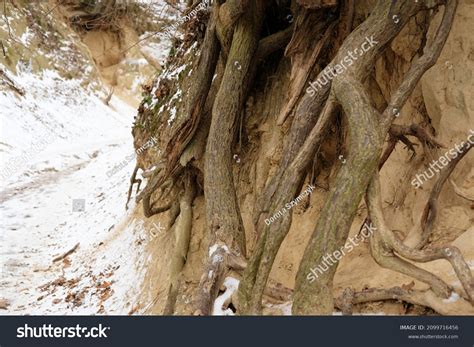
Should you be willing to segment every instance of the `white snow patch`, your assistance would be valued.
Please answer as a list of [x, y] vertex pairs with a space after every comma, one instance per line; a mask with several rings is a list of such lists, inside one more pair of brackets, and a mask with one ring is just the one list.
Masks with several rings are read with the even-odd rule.
[[[142, 243], [143, 235], [129, 225], [130, 218], [124, 208], [129, 178], [134, 165], [108, 179], [104, 179], [105, 173], [134, 149], [130, 132], [135, 110], [114, 96], [108, 108], [97, 95], [80, 80], [63, 78], [54, 71], [47, 70], [38, 75], [32, 74], [29, 66], [18, 66], [15, 82], [25, 87], [25, 97], [18, 97], [12, 90], [0, 88], [0, 140], [1, 168], [7, 174], [0, 187], [0, 266], [2, 273], [0, 288], [3, 297], [11, 303], [6, 314], [128, 314], [137, 299], [146, 261]], [[80, 247], [64, 261], [53, 263], [52, 259], [70, 249], [78, 242]], [[73, 202], [77, 198], [85, 205], [82, 211], [73, 212]]]
[[452, 292], [450, 297], [446, 299], [443, 299], [443, 302], [448, 303], [452, 303], [458, 301], [460, 297], [454, 290], [453, 292]]
[[175, 120], [177, 111], [175, 107], [173, 107], [170, 111], [170, 118], [168, 120], [168, 124], [170, 127], [173, 122]]
[[291, 316], [292, 314], [292, 302], [284, 302], [286, 303], [278, 304], [268, 304], [267, 307], [280, 309], [282, 313], [282, 315], [287, 316]]
[[[140, 47], [140, 49], [145, 55], [149, 56], [154, 60], [159, 62], [163, 67], [169, 54], [169, 51], [172, 44], [169, 38], [162, 35], [159, 43], [153, 42], [147, 42]], [[151, 34], [147, 33], [140, 37], [141, 40], [149, 36]]]
[[231, 316], [235, 315], [233, 311], [229, 308], [223, 310], [223, 306], [228, 303], [228, 301], [236, 290], [238, 289], [239, 284], [239, 280], [231, 277], [227, 277], [224, 281], [223, 286], [227, 289], [221, 295], [217, 297], [214, 303], [212, 315], [219, 316]]
[[229, 250], [227, 246], [226, 245], [222, 245], [214, 244], [209, 249], [209, 257], [210, 257], [220, 248], [221, 248], [227, 253], [229, 253]]
[[164, 78], [173, 79], [178, 79], [180, 73], [186, 69], [187, 66], [186, 63], [175, 69], [174, 70], [168, 71], [164, 74]]

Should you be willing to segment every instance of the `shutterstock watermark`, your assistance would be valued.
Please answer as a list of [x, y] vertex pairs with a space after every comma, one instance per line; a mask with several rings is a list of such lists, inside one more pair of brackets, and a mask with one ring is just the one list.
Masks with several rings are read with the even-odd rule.
[[[416, 188], [421, 188], [422, 184], [432, 178], [449, 164], [452, 160], [457, 158], [463, 151], [466, 144], [470, 147], [474, 145], [474, 129], [469, 130], [470, 133], [467, 138], [467, 143], [463, 141], [459, 144], [455, 144], [455, 147], [450, 149], [442, 156], [436, 160], [433, 160], [429, 165], [430, 168], [419, 174], [416, 174], [416, 178], [411, 181], [411, 184]], [[423, 182], [422, 177], [424, 180]]]
[[299, 196], [288, 203], [280, 210], [271, 217], [267, 219], [264, 221], [266, 225], [269, 225], [275, 221], [280, 218], [286, 213], [294, 207], [297, 206], [300, 201], [305, 197], [311, 194], [315, 187], [311, 185], [309, 185], [307, 189], [299, 195]]
[[[327, 253], [323, 258], [323, 261], [316, 267], [310, 269], [310, 273], [308, 273], [307, 278], [311, 283], [315, 281], [318, 277], [326, 272], [331, 266], [336, 265], [339, 260], [345, 255], [353, 250], [357, 246], [366, 239], [370, 237], [376, 230], [376, 228], [370, 224], [365, 223], [360, 233], [353, 238], [349, 238], [345, 245], [331, 254]], [[336, 259], [334, 261], [333, 257]]]
[[22, 327], [18, 327], [16, 337], [19, 338], [108, 338], [107, 333], [110, 329], [110, 327], [103, 326], [100, 323], [98, 327], [82, 327], [78, 324], [74, 327], [53, 327], [52, 324], [44, 324], [41, 326], [30, 327], [27, 323]]
[[361, 44], [360, 49], [355, 47], [354, 51], [349, 51], [345, 57], [337, 64], [326, 67], [322, 72], [322, 76], [318, 77], [317, 81], [310, 82], [310, 87], [307, 88], [306, 92], [312, 97], [314, 97], [318, 89], [329, 83], [333, 79], [338, 75], [343, 73], [345, 71], [356, 61], [361, 57], [374, 46], [379, 42], [374, 40], [373, 36], [369, 37], [371, 38], [366, 37], [366, 40]]
[[46, 136], [37, 141], [33, 142], [28, 150], [24, 152], [19, 156], [13, 158], [8, 161], [4, 168], [1, 169], [0, 176], [2, 181], [8, 178], [15, 173], [19, 171], [21, 167], [25, 165], [38, 154], [44, 150], [47, 146], [53, 142], [53, 137], [50, 136], [46, 137]]
[[134, 218], [131, 223], [132, 228], [147, 235], [149, 239], [148, 241], [152, 241], [155, 238], [161, 233], [166, 230], [161, 224], [162, 223], [158, 222], [158, 226], [155, 222], [152, 222], [152, 227], [148, 230], [145, 228], [143, 220], [138, 220]]

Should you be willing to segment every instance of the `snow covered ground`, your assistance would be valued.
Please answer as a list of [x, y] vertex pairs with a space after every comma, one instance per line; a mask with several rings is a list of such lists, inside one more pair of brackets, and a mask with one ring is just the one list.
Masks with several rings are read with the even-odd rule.
[[[144, 236], [142, 230], [133, 227], [129, 213], [134, 209], [125, 210], [126, 195], [134, 162], [109, 178], [105, 173], [133, 152], [131, 127], [135, 110], [114, 96], [108, 108], [90, 86], [84, 87], [82, 80], [62, 79], [55, 71], [47, 70], [40, 74], [32, 74], [28, 66], [22, 66], [17, 75], [8, 76], [26, 91], [23, 97], [7, 89], [0, 89], [0, 119], [1, 129], [0, 144], [2, 184], [0, 190], [0, 262], [1, 272], [0, 299], [8, 302], [6, 314], [127, 314], [134, 308], [144, 273]], [[61, 260], [53, 262], [54, 258], [73, 248], [76, 244], [80, 244], [72, 254]]]

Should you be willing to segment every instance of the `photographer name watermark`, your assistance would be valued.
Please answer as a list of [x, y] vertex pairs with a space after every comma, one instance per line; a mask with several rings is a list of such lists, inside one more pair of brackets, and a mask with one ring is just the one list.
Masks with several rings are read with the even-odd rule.
[[266, 219], [265, 220], [265, 225], [269, 225], [275, 221], [280, 218], [286, 213], [290, 211], [293, 208], [298, 205], [299, 202], [303, 200], [306, 196], [310, 195], [315, 188], [315, 187], [310, 184], [307, 189], [303, 192], [296, 198], [289, 202], [280, 210], [271, 217]]
[[150, 140], [149, 140], [143, 145], [141, 147], [131, 154], [125, 157], [125, 159], [121, 162], [113, 167], [111, 170], [107, 171], [106, 175], [109, 178], [126, 167], [131, 161], [135, 159], [136, 155], [140, 154], [147, 149], [157, 144], [158, 141], [153, 135]]
[[197, 15], [197, 13], [208, 8], [212, 3], [212, 0], [204, 0], [200, 3], [191, 11], [185, 16], [180, 19], [175, 23], [165, 30], [163, 34], [167, 35], [170, 37], [174, 37], [180, 25], [189, 21]]

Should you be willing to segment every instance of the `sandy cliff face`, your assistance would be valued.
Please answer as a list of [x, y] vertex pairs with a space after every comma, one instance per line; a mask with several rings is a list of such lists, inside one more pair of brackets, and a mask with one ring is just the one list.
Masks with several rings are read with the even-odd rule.
[[[445, 147], [434, 151], [417, 143], [415, 157], [400, 143], [381, 172], [384, 207], [388, 224], [402, 237], [413, 244], [420, 236], [420, 217], [436, 178], [429, 180], [416, 190], [411, 182], [418, 174], [423, 173], [431, 162], [468, 138], [470, 129], [474, 130], [474, 38], [472, 31], [474, 12], [474, 0], [461, 0], [452, 31], [437, 64], [428, 71], [397, 119], [398, 124], [421, 124], [432, 131]], [[0, 65], [14, 77], [19, 67], [28, 66], [33, 74], [52, 69], [65, 79], [77, 79], [104, 98], [112, 86], [117, 94], [135, 106], [141, 95], [141, 86], [160, 69], [168, 49], [157, 40], [131, 47], [138, 40], [157, 28], [152, 25], [138, 32], [132, 22], [122, 22], [122, 33], [105, 31], [75, 32], [65, 24], [70, 13], [65, 8], [50, 16], [49, 21], [31, 11], [24, 17], [11, 8], [11, 29], [22, 41], [7, 48], [6, 56], [0, 55]], [[289, 61], [283, 61], [277, 69], [278, 79], [249, 97], [246, 107], [244, 128], [247, 139], [243, 149], [235, 148], [234, 176], [247, 235], [248, 248], [253, 249], [257, 235], [253, 229], [252, 216], [254, 204], [269, 176], [274, 173], [281, 155], [282, 144], [288, 128], [288, 122], [280, 126], [276, 124], [287, 92], [290, 68]], [[137, 241], [144, 249], [144, 264], [134, 264], [131, 268], [147, 269], [143, 282], [133, 284], [142, 292], [137, 302], [130, 302], [130, 313], [161, 314], [165, 305], [169, 282], [169, 268], [174, 235], [169, 229], [170, 212], [144, 219], [141, 206], [137, 206], [121, 227], [123, 232], [136, 233], [138, 229], [145, 232]], [[318, 169], [314, 172], [316, 188], [293, 208], [293, 223], [274, 264], [270, 281], [292, 289], [301, 258], [327, 195], [327, 190], [338, 167], [344, 164], [336, 154], [334, 138], [338, 135], [334, 129], [321, 150]], [[470, 152], [457, 167], [441, 193], [437, 221], [431, 240], [433, 245], [452, 244], [459, 247], [472, 269], [474, 261], [474, 151]], [[374, 78], [368, 81], [378, 107], [382, 107], [390, 94], [398, 85], [413, 59], [423, 36], [423, 15], [410, 23], [393, 42], [385, 54], [377, 61]], [[412, 279], [380, 268], [370, 256], [367, 243], [362, 242], [342, 259], [335, 280], [336, 296], [349, 286], [357, 290], [368, 288], [387, 288], [402, 284], [411, 285]], [[204, 199], [202, 195], [194, 200], [192, 235], [176, 309], [179, 314], [191, 314], [194, 291], [202, 273], [202, 261], [208, 251]], [[414, 309], [399, 303], [373, 303], [359, 308], [362, 312], [409, 313], [427, 313], [421, 309]], [[462, 291], [447, 261], [437, 261], [422, 265]], [[374, 0], [357, 1], [357, 25], [373, 7]], [[367, 213], [365, 206], [361, 204], [350, 234], [351, 239], [357, 235]], [[433, 36], [442, 14], [437, 13], [429, 31], [429, 37]], [[281, 314], [286, 306], [265, 309], [266, 314]], [[445, 313], [458, 313], [454, 298], [451, 305], [446, 306]], [[8, 29], [4, 24], [0, 29], [0, 39], [8, 38]], [[414, 282], [415, 289], [426, 289], [426, 284]], [[185, 92], [177, 99], [172, 92], [169, 99], [185, 100]], [[136, 147], [149, 139], [135, 139]], [[122, 182], [128, 179], [128, 172], [123, 172]], [[311, 182], [307, 181], [303, 185], [303, 192]], [[190, 55], [197, 54], [193, 44]]]
[[[401, 237], [413, 242], [418, 239], [420, 231], [420, 217], [436, 178], [429, 180], [416, 190], [411, 182], [418, 174], [424, 171], [432, 160], [438, 158], [448, 150], [466, 140], [470, 129], [474, 129], [474, 75], [474, 37], [472, 33], [474, 2], [466, 0], [460, 2], [453, 29], [440, 58], [434, 67], [426, 74], [397, 119], [398, 124], [421, 124], [432, 130], [446, 148], [431, 150], [417, 143], [415, 157], [400, 143], [382, 171], [382, 188], [385, 213], [389, 224]], [[253, 247], [255, 239], [251, 218], [253, 205], [267, 178], [274, 170], [279, 160], [285, 127], [276, 126], [276, 118], [282, 106], [280, 100], [264, 98], [263, 105], [253, 105], [251, 97], [248, 104], [246, 129], [251, 143], [251, 150], [239, 154], [241, 159], [234, 170], [249, 249]], [[458, 166], [441, 193], [437, 222], [431, 241], [435, 245], [453, 244], [459, 247], [472, 268], [474, 260], [474, 209], [473, 201], [465, 198], [474, 197], [474, 152], [470, 152]], [[311, 195], [298, 204], [294, 209], [292, 226], [279, 252], [269, 280], [292, 288], [301, 258], [323, 204], [334, 173], [323, 166], [317, 176], [317, 186]], [[376, 64], [375, 79], [370, 81], [374, 97], [380, 106], [386, 103], [388, 95], [397, 87], [416, 54], [423, 35], [423, 16], [419, 16], [404, 29]], [[376, 287], [387, 288], [402, 284], [411, 285], [412, 279], [379, 267], [370, 256], [367, 242], [362, 242], [341, 260], [335, 280], [336, 295], [349, 286], [357, 290]], [[193, 300], [193, 292], [201, 274], [202, 259], [207, 251], [204, 200], [202, 196], [194, 200], [194, 217], [191, 243], [183, 278], [184, 288], [178, 297], [177, 313], [192, 314], [189, 303]], [[151, 256], [151, 264], [143, 294], [143, 302], [153, 303], [143, 306], [143, 312], [160, 314], [166, 301], [169, 245], [173, 240], [173, 235], [163, 233], [147, 246]], [[380, 312], [400, 314], [428, 312], [398, 303], [376, 303], [359, 308], [366, 312]], [[451, 266], [443, 260], [422, 265], [462, 291], [460, 284], [455, 278]], [[366, 216], [366, 208], [362, 203], [351, 230], [350, 238], [357, 234]], [[357, 24], [370, 12], [374, 1], [359, 1], [357, 5]], [[289, 69], [283, 65], [279, 67], [279, 91], [271, 95], [284, 95]], [[333, 144], [329, 143], [323, 151], [327, 162], [335, 161]], [[166, 223], [170, 216], [164, 214], [154, 216], [145, 223]], [[443, 13], [437, 13], [429, 31], [431, 38]], [[453, 305], [445, 307], [445, 313], [456, 313], [455, 299]], [[264, 311], [269, 314], [281, 314], [283, 310], [272, 308]], [[425, 284], [415, 282], [415, 289], [427, 289]], [[303, 191], [309, 182], [304, 182]]]

